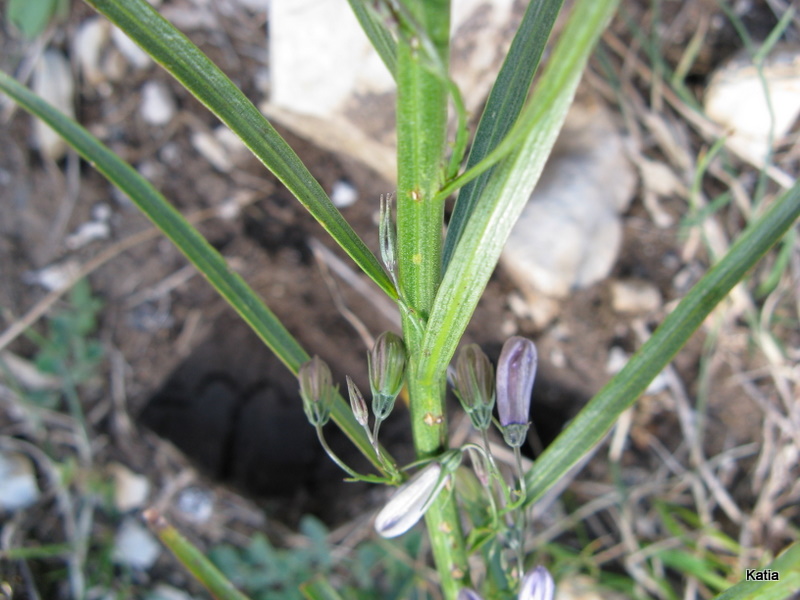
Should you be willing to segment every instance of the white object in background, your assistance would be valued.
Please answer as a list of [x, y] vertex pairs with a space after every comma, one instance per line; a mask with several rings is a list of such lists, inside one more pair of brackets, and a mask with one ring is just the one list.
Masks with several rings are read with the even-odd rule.
[[114, 483], [114, 503], [116, 508], [121, 512], [125, 512], [144, 507], [147, 500], [150, 488], [149, 480], [143, 475], [134, 472], [125, 466], [119, 463], [113, 463], [109, 467]]
[[171, 92], [166, 85], [158, 81], [150, 81], [146, 82], [141, 88], [142, 100], [140, 107], [140, 113], [144, 121], [149, 124], [155, 126], [163, 126], [170, 122], [174, 115], [176, 110], [176, 104]]
[[[394, 80], [364, 34], [347, 3], [328, 0], [271, 0], [269, 13], [271, 98], [259, 107], [270, 117], [328, 150], [350, 154], [375, 170], [391, 182], [395, 177], [395, 89]], [[511, 41], [509, 31], [513, 16], [514, 0], [459, 0], [453, 6], [451, 61], [452, 76], [462, 91], [468, 113], [478, 113]]]
[[555, 298], [564, 298], [574, 289], [585, 288], [605, 278], [616, 262], [622, 239], [621, 213], [625, 211], [633, 197], [637, 177], [626, 156], [623, 139], [618, 132], [609, 112], [598, 103], [578, 101], [570, 111], [553, 153], [532, 196], [511, 233], [501, 258], [503, 265], [526, 294], [532, 297], [543, 294]]
[[127, 517], [123, 521], [116, 535], [112, 556], [113, 563], [124, 565], [139, 570], [147, 570], [154, 564], [161, 552], [160, 544], [148, 530], [135, 517]]
[[758, 69], [748, 57], [736, 56], [715, 72], [705, 94], [704, 108], [707, 116], [725, 128], [728, 137], [726, 143], [729, 148], [747, 161], [759, 166], [763, 165], [770, 152], [770, 134], [774, 144], [780, 141], [789, 131], [800, 113], [800, 50], [797, 46], [779, 45], [764, 60], [760, 74]]
[[26, 508], [36, 503], [39, 498], [40, 494], [32, 461], [25, 455], [14, 452], [0, 452], [0, 512], [12, 512]]
[[[69, 62], [59, 50], [47, 49], [37, 63], [34, 73], [33, 91], [68, 117], [74, 118], [74, 82]], [[67, 145], [64, 139], [39, 119], [34, 119], [34, 134], [37, 146], [41, 153], [53, 160], [60, 160], [66, 153]]]

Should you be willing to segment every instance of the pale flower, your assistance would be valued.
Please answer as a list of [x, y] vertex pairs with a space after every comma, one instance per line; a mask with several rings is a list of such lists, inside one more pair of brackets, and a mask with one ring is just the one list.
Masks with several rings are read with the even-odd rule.
[[385, 538], [392, 538], [403, 534], [416, 524], [422, 517], [436, 498], [449, 479], [449, 474], [442, 476], [442, 466], [437, 462], [433, 462], [418, 473], [410, 480], [397, 490], [390, 500], [378, 514], [375, 523], [375, 528], [378, 534]]

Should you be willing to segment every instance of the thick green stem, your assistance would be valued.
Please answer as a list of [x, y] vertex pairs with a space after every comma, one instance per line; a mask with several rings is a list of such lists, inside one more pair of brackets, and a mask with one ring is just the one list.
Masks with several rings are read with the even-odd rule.
[[[418, 374], [426, 371], [423, 363], [428, 359], [420, 353], [423, 332], [414, 320], [426, 321], [439, 285], [442, 244], [443, 202], [434, 198], [442, 182], [446, 144], [448, 81], [442, 70], [448, 62], [450, 0], [402, 0], [403, 7], [397, 53], [398, 192], [397, 197], [398, 264], [399, 282], [409, 312], [404, 312], [404, 338], [409, 353], [408, 382], [410, 396], [412, 429], [417, 457], [422, 458], [437, 456], [447, 449], [447, 426], [444, 408], [444, 378], [420, 380]], [[460, 588], [469, 585], [465, 546], [454, 495], [445, 493], [440, 496], [426, 514], [426, 522], [437, 569], [440, 575], [443, 594], [447, 600], [454, 600]]]
[[447, 81], [431, 68], [431, 60], [424, 50], [433, 45], [442, 64], [447, 65], [449, 37], [449, 0], [408, 1], [408, 11], [413, 22], [404, 24], [398, 45], [397, 81], [398, 85], [397, 112], [398, 134], [398, 186], [397, 211], [399, 278], [408, 304], [422, 319], [426, 320], [440, 281], [443, 217], [444, 203], [433, 199], [441, 183], [446, 142], [447, 104], [448, 94]]

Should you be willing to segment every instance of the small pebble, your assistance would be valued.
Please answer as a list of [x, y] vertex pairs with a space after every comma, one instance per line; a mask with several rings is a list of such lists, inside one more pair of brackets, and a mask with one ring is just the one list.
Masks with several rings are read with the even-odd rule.
[[0, 503], [0, 512], [12, 512], [27, 508], [38, 501], [40, 494], [32, 461], [25, 455], [15, 452], [5, 452], [0, 452]]
[[222, 172], [229, 172], [233, 168], [233, 164], [225, 147], [217, 138], [215, 135], [202, 131], [196, 131], [191, 136], [192, 144], [198, 152], [218, 170]]
[[54, 264], [35, 271], [28, 271], [22, 274], [23, 282], [30, 285], [38, 285], [50, 291], [62, 289], [70, 283], [81, 267], [78, 262], [73, 260], [68, 260], [61, 263]]
[[148, 54], [144, 51], [120, 29], [112, 25], [111, 36], [115, 45], [131, 66], [137, 69], [143, 69], [150, 65], [152, 61]]
[[353, 205], [358, 199], [358, 192], [354, 185], [347, 181], [342, 179], [340, 179], [333, 184], [331, 191], [331, 199], [334, 205], [339, 208], [343, 208]]
[[614, 311], [621, 313], [650, 313], [660, 308], [662, 302], [660, 293], [656, 286], [648, 282], [632, 280], [618, 280], [613, 282], [611, 286], [612, 304]]
[[140, 113], [144, 121], [149, 124], [155, 126], [163, 126], [170, 122], [174, 115], [176, 110], [175, 100], [166, 85], [158, 81], [147, 81], [142, 88], [142, 102], [140, 108]]
[[183, 489], [178, 496], [175, 507], [191, 520], [200, 523], [206, 522], [212, 516], [214, 500], [211, 492], [195, 487]]
[[149, 480], [145, 476], [135, 473], [120, 463], [114, 463], [108, 466], [114, 481], [114, 503], [116, 508], [121, 512], [127, 512], [144, 506], [147, 500], [150, 488]]
[[96, 88], [107, 81], [101, 65], [101, 57], [109, 39], [109, 22], [98, 17], [91, 17], [82, 22], [75, 35], [73, 46], [73, 55], [76, 59], [83, 78], [91, 88]]
[[77, 230], [66, 238], [65, 244], [68, 249], [74, 250], [82, 247], [94, 241], [106, 239], [110, 236], [110, 228], [108, 224], [104, 222], [90, 221], [79, 226]]
[[[42, 55], [36, 65], [33, 82], [33, 89], [35, 93], [68, 117], [74, 118], [74, 82], [70, 65], [66, 58], [60, 51], [53, 49], [48, 49]], [[65, 154], [68, 146], [64, 139], [41, 120], [34, 119], [34, 136], [37, 147], [42, 154], [56, 161], [62, 158]]]
[[154, 564], [161, 552], [161, 546], [157, 540], [139, 521], [132, 517], [124, 519], [116, 535], [112, 556], [113, 563], [124, 565], [137, 570], [147, 570]]

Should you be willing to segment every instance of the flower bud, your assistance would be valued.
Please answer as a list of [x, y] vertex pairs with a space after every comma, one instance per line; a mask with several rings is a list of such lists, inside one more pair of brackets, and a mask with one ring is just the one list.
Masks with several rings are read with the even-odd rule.
[[298, 375], [301, 396], [305, 413], [310, 423], [315, 427], [325, 425], [329, 419], [335, 390], [333, 385], [331, 372], [327, 364], [315, 355], [311, 360], [302, 365], [299, 370]]
[[384, 332], [377, 339], [371, 351], [368, 355], [369, 376], [372, 395], [372, 409], [377, 420], [382, 421], [389, 415], [394, 406], [395, 399], [402, 389], [406, 362], [405, 346], [401, 338], [392, 332]]
[[494, 369], [488, 358], [478, 345], [470, 344], [463, 348], [459, 354], [456, 364], [455, 390], [456, 394], [475, 427], [480, 430], [486, 430], [491, 422], [492, 412], [495, 401]]
[[349, 397], [350, 401], [351, 409], [357, 422], [363, 427], [366, 427], [368, 423], [368, 410], [366, 402], [358, 388], [349, 376], [346, 376]]
[[522, 579], [518, 600], [552, 600], [555, 593], [555, 585], [552, 577], [546, 568], [542, 566], [539, 566], [527, 572]]
[[515, 335], [507, 340], [503, 347], [498, 363], [496, 383], [498, 414], [506, 443], [513, 447], [520, 447], [525, 439], [528, 430], [531, 395], [537, 367], [537, 351], [532, 341]]
[[403, 534], [416, 524], [422, 517], [436, 498], [449, 479], [451, 475], [442, 473], [442, 466], [437, 462], [432, 462], [396, 491], [390, 500], [378, 514], [375, 523], [375, 528], [378, 534], [385, 538], [392, 538]]

